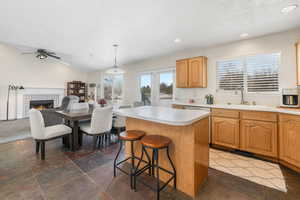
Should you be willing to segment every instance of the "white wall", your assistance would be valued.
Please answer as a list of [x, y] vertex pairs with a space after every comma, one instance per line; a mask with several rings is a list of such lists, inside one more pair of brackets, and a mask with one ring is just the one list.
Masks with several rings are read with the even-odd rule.
[[[206, 48], [180, 52], [170, 55], [152, 59], [129, 65], [124, 66], [126, 73], [124, 79], [124, 92], [125, 102], [131, 103], [131, 102], [139, 99], [138, 78], [138, 74], [141, 72], [156, 69], [161, 69], [171, 67], [175, 67], [175, 61], [179, 59], [203, 55], [208, 57], [208, 88], [186, 89], [176, 88], [175, 93], [175, 98], [179, 100], [186, 101], [191, 98], [204, 103], [204, 96], [208, 93], [214, 94], [216, 99], [216, 103], [225, 103], [229, 102], [234, 103], [239, 103], [241, 95], [232, 93], [226, 93], [216, 92], [216, 61], [224, 59], [248, 55], [266, 53], [281, 52], [280, 81], [280, 88], [296, 88], [296, 61], [295, 44], [300, 38], [300, 28], [289, 31], [252, 39], [244, 40], [232, 43]], [[280, 105], [280, 94], [246, 94], [246, 100], [250, 102], [254, 101], [258, 104], [263, 105]]]
[[[73, 69], [68, 66], [62, 64], [57, 61], [52, 59], [40, 60], [36, 58], [32, 55], [23, 55], [16, 49], [14, 47], [3, 44], [0, 43], [0, 120], [6, 119], [6, 110], [7, 88], [9, 84], [23, 85], [26, 88], [65, 88], [65, 84], [69, 81], [76, 80], [86, 81], [87, 73], [83, 72]], [[11, 103], [11, 115], [13, 115], [15, 107], [13, 97]]]

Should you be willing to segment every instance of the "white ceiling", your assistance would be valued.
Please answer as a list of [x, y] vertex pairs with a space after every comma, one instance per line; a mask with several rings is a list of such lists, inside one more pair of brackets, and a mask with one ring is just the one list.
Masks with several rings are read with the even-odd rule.
[[[41, 48], [52, 50], [63, 56], [64, 60], [85, 70], [94, 70], [112, 66], [114, 53], [112, 44], [116, 43], [120, 45], [118, 53], [119, 62], [123, 64], [171, 53], [185, 49], [209, 46], [239, 40], [240, 33], [249, 33], [250, 37], [253, 37], [286, 30], [300, 26], [300, 8], [287, 15], [281, 14], [280, 9], [291, 3], [300, 4], [300, 0], [176, 0], [131, 0], [127, 1], [121, 0], [53, 0], [49, 1], [33, 0], [0, 0], [0, 41], [7, 43], [28, 47]], [[177, 44], [173, 42], [175, 38], [181, 38], [182, 42]]]

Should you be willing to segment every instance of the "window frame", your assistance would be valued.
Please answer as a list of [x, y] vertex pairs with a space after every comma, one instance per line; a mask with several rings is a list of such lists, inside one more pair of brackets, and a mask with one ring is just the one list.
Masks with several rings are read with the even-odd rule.
[[[124, 74], [116, 74], [118, 75], [106, 74], [106, 72], [103, 76], [103, 82], [102, 80], [103, 90], [102, 88], [103, 94], [102, 98], [108, 101], [111, 101], [113, 103], [119, 101], [123, 101], [124, 99]], [[121, 88], [121, 93], [122, 93], [120, 97], [120, 99], [118, 99], [114, 98], [114, 88], [115, 84], [114, 77], [116, 76], [122, 76], [122, 80], [123, 82]], [[111, 98], [112, 96], [111, 100], [109, 100], [105, 99], [105, 89], [104, 91], [105, 85], [105, 78], [107, 77], [111, 77], [112, 79], [112, 87]]]
[[[139, 100], [141, 100], [140, 88], [141, 76], [147, 74], [151, 75], [151, 103], [157, 104], [165, 102], [174, 101], [175, 97], [176, 79], [176, 70], [175, 66], [173, 67], [171, 67], [156, 69], [145, 71], [140, 71], [138, 74], [138, 86], [139, 96]], [[173, 74], [173, 88], [172, 99], [160, 99], [160, 94], [159, 96], [160, 88], [160, 73], [165, 73], [168, 72], [172, 72]]]
[[[250, 54], [241, 56], [226, 58], [217, 60], [215, 70], [216, 68], [216, 91], [217, 93], [232, 94], [236, 94], [236, 91], [239, 91], [237, 90], [223, 90], [219, 88], [219, 84], [218, 67], [218, 62], [222, 62], [232, 60], [242, 60], [243, 68], [244, 71], [243, 76], [243, 81], [244, 93], [247, 94], [251, 94], [255, 95], [256, 94], [273, 95], [277, 95], [281, 93], [281, 74], [282, 56], [282, 52], [280, 51], [276, 51], [278, 52], [263, 52], [254, 54]], [[264, 91], [258, 92], [260, 91], [252, 92], [248, 92], [248, 82], [247, 77], [248, 73], [247, 69], [246, 60], [247, 57], [263, 55], [268, 55], [271, 54], [279, 54], [278, 69], [278, 91]]]

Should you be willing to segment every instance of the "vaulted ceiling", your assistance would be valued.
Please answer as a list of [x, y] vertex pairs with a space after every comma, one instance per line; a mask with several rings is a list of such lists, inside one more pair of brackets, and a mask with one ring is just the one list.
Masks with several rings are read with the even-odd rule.
[[[86, 70], [94, 70], [112, 66], [114, 53], [112, 45], [116, 43], [120, 45], [118, 53], [119, 62], [123, 64], [158, 56], [190, 48], [203, 47], [239, 40], [241, 33], [249, 33], [249, 38], [287, 30], [300, 26], [300, 7], [286, 16], [280, 12], [282, 8], [290, 4], [300, 4], [299, 0], [184, 0], [131, 0], [127, 1], [121, 0], [53, 0], [49, 1], [33, 0], [1, 0], [0, 13], [0, 42], [16, 45], [23, 50], [34, 48], [43, 48], [54, 51], [63, 57], [64, 61]], [[181, 39], [181, 43], [173, 43], [176, 37]]]

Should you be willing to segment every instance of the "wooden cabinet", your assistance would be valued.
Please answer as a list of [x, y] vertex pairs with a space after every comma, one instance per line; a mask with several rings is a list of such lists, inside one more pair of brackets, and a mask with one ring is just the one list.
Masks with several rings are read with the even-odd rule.
[[193, 58], [180, 60], [176, 61], [176, 86], [179, 88], [203, 88], [207, 87], [207, 58], [202, 56], [201, 57], [197, 57]]
[[189, 87], [193, 88], [196, 87], [203, 88], [207, 87], [207, 58], [205, 57], [199, 57], [195, 58], [189, 59], [189, 80], [188, 78]]
[[189, 73], [188, 68], [188, 60], [186, 59], [182, 60], [180, 60], [176, 61], [176, 84], [178, 88], [183, 88], [188, 87], [188, 77]]
[[296, 42], [296, 56], [297, 70], [297, 85], [300, 86], [300, 39], [297, 44]]
[[212, 143], [215, 144], [237, 149], [239, 148], [239, 119], [226, 118], [222, 117], [212, 117]]
[[275, 157], [279, 156], [278, 155], [277, 140], [277, 123], [275, 122], [256, 121], [254, 120], [241, 120], [241, 124], [240, 137], [241, 144], [240, 142], [240, 149], [246, 151], [266, 156]]
[[280, 127], [279, 132], [279, 138], [280, 144], [279, 142], [280, 147], [279, 156], [280, 160], [282, 160], [300, 169], [300, 116], [290, 115], [280, 114], [279, 119], [280, 123], [279, 124]]

